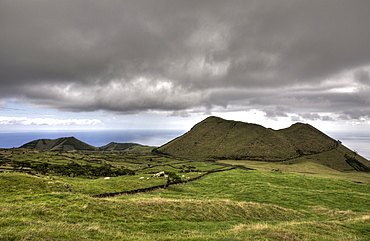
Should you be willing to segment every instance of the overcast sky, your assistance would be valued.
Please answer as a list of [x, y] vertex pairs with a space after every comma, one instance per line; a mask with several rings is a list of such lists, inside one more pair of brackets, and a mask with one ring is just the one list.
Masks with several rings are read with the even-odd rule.
[[93, 128], [167, 128], [186, 129], [210, 115], [259, 124], [274, 128], [284, 128], [295, 122], [306, 122], [324, 130], [337, 129], [370, 130], [370, 0], [240, 0], [131, 0], [104, 1], [98, 0], [29, 0], [25, 1], [0, 0], [0, 126], [3, 131], [34, 129], [70, 128], [74, 129]]

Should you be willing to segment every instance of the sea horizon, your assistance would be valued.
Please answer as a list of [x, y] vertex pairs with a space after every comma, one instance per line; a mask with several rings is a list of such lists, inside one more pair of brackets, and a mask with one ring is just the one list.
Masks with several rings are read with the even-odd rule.
[[[99, 147], [109, 144], [110, 142], [125, 143], [135, 143], [150, 146], [160, 146], [187, 132], [187, 130], [173, 129], [128, 129], [126, 130], [72, 130], [26, 131], [0, 132], [0, 148], [16, 148], [34, 140], [41, 139], [55, 139], [63, 137], [70, 137], [72, 136], [92, 146]], [[331, 132], [327, 134], [332, 138], [341, 141], [343, 145], [357, 153], [370, 161], [370, 150], [369, 146], [370, 142], [370, 133], [364, 132], [349, 132], [342, 131], [338, 132]]]
[[74, 137], [92, 146], [99, 147], [109, 144], [110, 142], [125, 143], [135, 143], [150, 146], [160, 146], [185, 133], [186, 131], [177, 129], [173, 130], [165, 129], [130, 129], [128, 130], [61, 130], [39, 131], [10, 132], [4, 133], [0, 133], [0, 148], [14, 148], [22, 146], [22, 145], [37, 139], [55, 139], [65, 137]]

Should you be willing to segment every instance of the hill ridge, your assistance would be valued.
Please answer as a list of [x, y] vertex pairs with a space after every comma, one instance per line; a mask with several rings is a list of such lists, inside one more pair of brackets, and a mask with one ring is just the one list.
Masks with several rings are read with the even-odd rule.
[[150, 152], [153, 147], [143, 145], [135, 143], [123, 143], [111, 142], [108, 144], [100, 147], [96, 147], [88, 144], [78, 139], [73, 136], [69, 137], [62, 137], [55, 139], [39, 139], [28, 142], [18, 148], [35, 149], [41, 151], [118, 151], [141, 152]]
[[[187, 132], [156, 149], [158, 152], [177, 157], [199, 160], [214, 160], [231, 159], [236, 160], [241, 159], [259, 161], [285, 161], [295, 159], [306, 156], [313, 156], [313, 160], [321, 162], [333, 168], [337, 168], [341, 170], [368, 170], [362, 166], [370, 167], [369, 161], [342, 145], [339, 141], [335, 140], [309, 124], [301, 123], [295, 123], [287, 128], [276, 130], [256, 124], [230, 120], [226, 120], [219, 117], [210, 116], [195, 125]], [[317, 160], [315, 155], [324, 153], [329, 152], [331, 157], [327, 160]], [[357, 162], [355, 162], [350, 158], [355, 158]]]
[[92, 151], [97, 150], [97, 148], [79, 140], [73, 136], [69, 137], [62, 137], [55, 139], [38, 139], [27, 143], [19, 147], [21, 148], [32, 149], [36, 149], [42, 151], [74, 151], [81, 150]]

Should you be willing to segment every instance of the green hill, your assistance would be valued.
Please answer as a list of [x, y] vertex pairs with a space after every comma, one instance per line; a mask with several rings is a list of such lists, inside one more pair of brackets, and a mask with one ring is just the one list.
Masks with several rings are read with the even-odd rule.
[[309, 156], [311, 160], [318, 162], [335, 169], [342, 171], [348, 171], [352, 170], [363, 171], [370, 171], [370, 165], [368, 161], [350, 150], [337, 141], [331, 138], [315, 128], [307, 124], [297, 123], [285, 129], [277, 130], [266, 128], [260, 125], [228, 120], [212, 116], [195, 125], [190, 131], [179, 137], [158, 148], [157, 152], [179, 157], [202, 160], [213, 159], [217, 160], [224, 159], [238, 159], [260, 161], [286, 161]]
[[95, 147], [85, 143], [79, 140], [74, 137], [63, 137], [56, 139], [40, 139], [29, 142], [21, 146], [20, 148], [33, 149], [44, 151], [122, 151], [130, 153], [147, 153], [151, 152], [154, 147], [150, 146], [146, 146], [135, 143], [120, 143], [112, 142], [104, 146], [100, 147]]
[[32, 141], [21, 146], [20, 148], [33, 149], [39, 150], [42, 151], [94, 151], [99, 149], [95, 147], [87, 144], [79, 140], [74, 137], [61, 137], [63, 138], [53, 139], [40, 139]]
[[125, 152], [136, 153], [151, 152], [151, 150], [155, 147], [142, 145], [135, 143], [120, 143], [112, 142], [108, 144], [99, 148], [99, 150], [104, 151], [121, 151]]
[[111, 142], [105, 146], [99, 147], [100, 150], [105, 151], [122, 151], [132, 147], [139, 144], [131, 143], [121, 143]]
[[283, 134], [288, 141], [294, 146], [296, 152], [300, 155], [315, 154], [323, 152], [334, 149], [339, 145], [339, 143], [320, 131], [308, 124], [296, 123], [289, 127], [289, 128], [278, 130], [279, 133]]

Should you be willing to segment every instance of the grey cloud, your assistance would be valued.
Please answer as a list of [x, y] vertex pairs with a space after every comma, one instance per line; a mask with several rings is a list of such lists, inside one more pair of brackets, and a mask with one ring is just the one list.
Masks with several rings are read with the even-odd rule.
[[310, 120], [317, 120], [321, 119], [320, 115], [316, 113], [305, 113], [301, 115], [302, 118]]
[[334, 118], [330, 117], [332, 116], [325, 115], [323, 116], [321, 116], [321, 120], [326, 121], [334, 121]]
[[317, 120], [328, 121], [332, 121], [335, 119], [327, 115], [322, 115], [315, 113], [302, 113], [304, 114], [300, 114], [300, 117], [306, 120]]
[[281, 106], [277, 106], [273, 108], [269, 108], [264, 110], [265, 114], [266, 117], [270, 118], [283, 117], [288, 117], [288, 111], [290, 110], [285, 107]]
[[291, 119], [291, 121], [296, 122], [301, 122], [302, 121], [300, 117], [298, 116], [292, 116]]
[[361, 83], [368, 85], [370, 85], [370, 72], [368, 71], [362, 70], [358, 70], [360, 71], [355, 72], [354, 76], [355, 80], [359, 81]]
[[[357, 110], [369, 111], [367, 89], [362, 89], [355, 93], [344, 93], [333, 90], [350, 86], [355, 81], [365, 86], [369, 85], [370, 47], [369, 14], [370, 4], [369, 0], [358, 0], [351, 2], [340, 0], [335, 2], [316, 0], [306, 1], [288, 0], [276, 1], [260, 0], [220, 1], [114, 0], [106, 2], [77, 0], [73, 1], [33, 0], [20, 2], [9, 0], [0, 2], [0, 104], [7, 98], [16, 98], [44, 107], [70, 111], [89, 111], [104, 110], [119, 113], [133, 113], [151, 110], [173, 111], [173, 115], [187, 116], [190, 109], [203, 108], [209, 113], [214, 107], [222, 107], [227, 111], [231, 108], [258, 108], [265, 111], [267, 117], [287, 117], [289, 112], [300, 113], [302, 118], [315, 119], [314, 115], [307, 115], [303, 113], [336, 112], [357, 118]], [[354, 69], [359, 69], [349, 82], [327, 83], [328, 79]], [[323, 114], [316, 118], [331, 120]]]
[[149, 79], [143, 78], [131, 82], [111, 81], [106, 83], [106, 85], [94, 86], [86, 86], [78, 84], [52, 85], [46, 85], [42, 87], [38, 86], [27, 86], [27, 98], [32, 99], [39, 105], [49, 108], [55, 107], [62, 110], [79, 112], [86, 111], [94, 111], [102, 109], [109, 111], [116, 112], [124, 114], [128, 114], [156, 109], [169, 111], [174, 110], [180, 110], [190, 108], [195, 106], [199, 106], [207, 101], [208, 97], [204, 92], [197, 91], [189, 92], [182, 92], [181, 88], [175, 87], [170, 82], [162, 81], [153, 81]]
[[186, 111], [174, 111], [168, 116], [174, 116], [185, 117], [189, 117], [190, 115], [190, 113]]
[[368, 109], [351, 109], [353, 110], [348, 110], [344, 111], [342, 116], [340, 117], [345, 120], [346, 119], [356, 119], [367, 118], [367, 120], [370, 116], [370, 110]]

